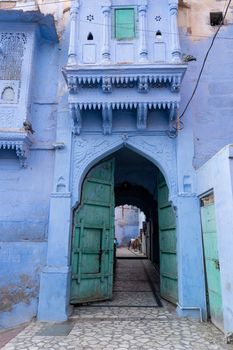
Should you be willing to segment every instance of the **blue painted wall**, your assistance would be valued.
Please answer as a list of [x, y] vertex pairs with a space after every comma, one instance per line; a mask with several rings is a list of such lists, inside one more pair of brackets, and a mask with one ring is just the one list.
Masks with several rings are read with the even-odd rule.
[[[233, 34], [233, 28], [229, 23], [222, 27], [218, 36], [221, 39], [216, 39], [206, 63], [198, 89], [183, 119], [186, 129], [190, 129], [193, 134], [194, 150], [194, 155], [193, 164], [195, 168], [199, 167], [209, 159], [223, 147], [227, 144], [232, 143], [233, 125], [232, 112], [233, 114], [233, 88], [232, 84], [233, 72], [232, 68], [233, 52], [231, 41]], [[212, 37], [207, 38], [203, 32], [203, 37], [190, 37], [183, 29], [181, 37], [182, 52], [191, 54], [197, 58], [197, 62], [190, 62], [182, 86], [181, 113], [192, 93], [206, 53], [210, 45]], [[217, 29], [215, 26], [212, 31]], [[208, 16], [206, 20], [208, 24]]]
[[50, 195], [52, 191], [52, 186], [54, 163], [54, 151], [51, 144], [55, 141], [56, 128], [57, 96], [58, 64], [58, 45], [38, 39], [33, 64], [33, 82], [31, 89], [30, 119], [35, 132], [32, 137], [33, 143], [28, 160], [28, 165], [26, 169], [20, 168], [19, 163], [14, 151], [0, 151], [0, 267], [0, 326], [7, 327], [30, 320], [37, 312], [40, 270], [46, 261], [46, 256]]
[[115, 235], [117, 238], [119, 245], [122, 246], [127, 247], [128, 243], [131, 238], [135, 238], [134, 239], [138, 237], [140, 233], [139, 220], [139, 215], [140, 211], [139, 209], [135, 207], [129, 206], [126, 204], [122, 206], [120, 206], [115, 208]]
[[[51, 147], [55, 140], [70, 143], [67, 134], [71, 127], [71, 122], [68, 114], [67, 91], [65, 82], [61, 72], [62, 66], [66, 65], [69, 39], [69, 29], [68, 12], [64, 16], [64, 30], [61, 35], [59, 44], [52, 44], [42, 40], [37, 41], [34, 62], [31, 107], [30, 111], [32, 124], [35, 131], [27, 169], [20, 169], [18, 160], [12, 151], [0, 151], [0, 261], [1, 265], [0, 288], [1, 307], [0, 312], [0, 326], [10, 326], [29, 319], [37, 314], [37, 301], [39, 285], [39, 274], [46, 261], [46, 246], [48, 230], [50, 194], [55, 191], [53, 183], [54, 169], [54, 151]], [[178, 174], [177, 174], [180, 192], [185, 192], [188, 187], [191, 194], [197, 191], [195, 169], [199, 167], [209, 159], [219, 150], [228, 143], [232, 143], [233, 127], [233, 87], [232, 83], [233, 73], [232, 67], [233, 57], [232, 40], [216, 40], [209, 57], [196, 95], [183, 119], [184, 129], [180, 132], [176, 142]], [[192, 54], [197, 58], [197, 62], [190, 63], [182, 85], [181, 96], [181, 113], [191, 95], [206, 52], [210, 44], [211, 38], [194, 38], [187, 35], [186, 28], [181, 27], [181, 46], [184, 53]], [[119, 132], [136, 131], [134, 116], [125, 110], [114, 119], [113, 130]], [[168, 125], [167, 116], [164, 112], [150, 113], [148, 127], [149, 131], [158, 131], [165, 130]], [[92, 131], [101, 132], [101, 116], [96, 112], [87, 112], [83, 124], [83, 132]], [[198, 219], [199, 211], [197, 199], [193, 199], [192, 204], [188, 203], [189, 199], [185, 199], [187, 206], [195, 211], [195, 219], [190, 228], [193, 242], [195, 242], [199, 232]], [[192, 253], [191, 257], [184, 254], [183, 259], [192, 259], [197, 262], [200, 258], [201, 247], [198, 243]], [[220, 36], [233, 37], [233, 29], [231, 25], [227, 25], [222, 28]], [[62, 161], [57, 167], [57, 173], [62, 172], [69, 178], [69, 174]], [[190, 285], [186, 294], [195, 294], [194, 286]], [[185, 239], [182, 243], [181, 250], [186, 251], [191, 242], [185, 246]], [[151, 189], [151, 182], [149, 178], [145, 188]], [[69, 148], [64, 155], [64, 159], [69, 156]], [[135, 174], [130, 174], [129, 179], [136, 179]], [[6, 301], [6, 295], [10, 295], [10, 301]], [[162, 4], [159, 11], [163, 12]], [[231, 268], [226, 264], [226, 270]], [[182, 221], [183, 225], [190, 225]], [[58, 112], [60, 117], [57, 122]], [[71, 190], [68, 185], [67, 191]]]

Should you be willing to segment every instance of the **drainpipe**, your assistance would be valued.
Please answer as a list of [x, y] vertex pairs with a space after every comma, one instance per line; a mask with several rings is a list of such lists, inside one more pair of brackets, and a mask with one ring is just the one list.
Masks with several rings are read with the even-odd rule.
[[203, 310], [199, 307], [187, 307], [181, 306], [178, 302], [177, 305], [178, 306], [180, 310], [185, 311], [185, 310], [190, 311], [198, 310], [200, 315], [200, 321], [203, 322], [202, 311]]

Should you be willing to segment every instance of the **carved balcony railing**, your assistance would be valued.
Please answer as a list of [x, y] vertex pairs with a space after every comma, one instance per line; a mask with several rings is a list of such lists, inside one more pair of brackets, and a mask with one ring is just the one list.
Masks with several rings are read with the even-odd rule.
[[68, 66], [63, 69], [63, 73], [66, 80], [69, 92], [69, 101], [70, 111], [74, 124], [74, 134], [80, 134], [82, 126], [82, 121], [85, 110], [101, 110], [103, 122], [103, 134], [111, 134], [112, 130], [112, 111], [118, 109], [136, 109], [137, 115], [137, 128], [141, 130], [147, 128], [147, 119], [148, 111], [154, 109], [163, 109], [169, 112], [169, 119], [171, 124], [177, 116], [180, 100], [180, 88], [183, 77], [186, 70], [186, 65], [180, 64], [168, 64], [166, 65], [156, 65], [104, 66], [100, 67], [92, 66], [84, 66], [72, 67]]

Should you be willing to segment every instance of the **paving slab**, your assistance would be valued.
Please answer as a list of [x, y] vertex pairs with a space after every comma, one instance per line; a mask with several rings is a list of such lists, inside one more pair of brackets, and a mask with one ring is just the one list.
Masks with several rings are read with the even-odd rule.
[[[183, 318], [178, 318], [175, 312], [175, 307], [162, 300], [162, 307], [154, 307], [150, 305], [151, 300], [146, 298], [150, 286], [149, 295], [157, 293], [158, 287], [153, 284], [158, 282], [157, 272], [147, 261], [141, 260], [134, 263], [125, 261], [117, 265], [118, 273], [115, 279], [116, 288], [122, 288], [126, 282], [122, 279], [122, 275], [135, 275], [136, 269], [140, 276], [140, 292], [129, 291], [133, 284], [127, 285], [127, 292], [114, 291], [114, 299], [118, 298], [121, 303], [129, 303], [127, 307], [122, 307], [122, 304], [113, 306], [108, 303], [97, 306], [89, 305], [76, 307], [70, 321], [59, 325], [49, 323], [33, 322], [3, 347], [3, 350], [93, 350], [121, 350], [125, 349], [136, 350], [233, 350], [233, 345], [227, 345], [224, 341], [224, 335], [210, 323], [202, 323], [194, 320]], [[137, 293], [141, 293], [139, 300]]]

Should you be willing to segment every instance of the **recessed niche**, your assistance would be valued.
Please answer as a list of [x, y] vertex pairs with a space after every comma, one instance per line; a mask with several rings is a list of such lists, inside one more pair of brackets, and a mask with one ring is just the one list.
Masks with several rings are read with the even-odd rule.
[[5, 102], [13, 102], [15, 98], [15, 94], [13, 88], [11, 87], [8, 87], [4, 88], [4, 89], [1, 95], [1, 99]]
[[97, 45], [89, 43], [91, 44], [84, 44], [83, 47], [83, 63], [89, 64], [93, 64], [96, 63], [96, 46]]
[[125, 64], [132, 63], [134, 60], [134, 45], [130, 43], [118, 43], [116, 46], [116, 62], [118, 63]]
[[92, 41], [94, 38], [92, 33], [90, 32], [87, 37], [88, 42], [89, 41]]
[[159, 29], [156, 33], [156, 40], [160, 40], [162, 38], [162, 34], [160, 30]]
[[154, 43], [154, 61], [157, 62], [165, 62], [166, 60], [166, 47], [165, 43], [161, 41], [158, 41]]

